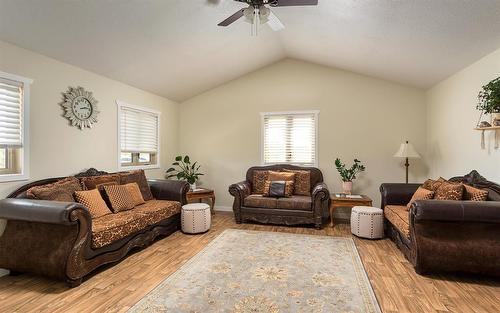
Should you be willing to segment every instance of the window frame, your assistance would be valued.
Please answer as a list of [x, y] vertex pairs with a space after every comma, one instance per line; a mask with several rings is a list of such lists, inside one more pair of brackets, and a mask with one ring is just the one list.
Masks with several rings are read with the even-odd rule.
[[[319, 148], [318, 144], [319, 140], [319, 110], [306, 110], [304, 111], [288, 111], [266, 112], [260, 112], [261, 118], [261, 134], [260, 145], [261, 165], [263, 166], [279, 164], [286, 164], [300, 166], [311, 166], [318, 167], [319, 161]], [[264, 148], [265, 126], [265, 117], [270, 116], [291, 116], [293, 115], [314, 115], [315, 139], [315, 148], [314, 146], [315, 153], [315, 157], [314, 164], [306, 163], [283, 162], [275, 163], [266, 163], [264, 156]]]
[[[1, 78], [24, 84], [23, 85], [22, 103], [21, 128], [22, 148], [20, 148], [21, 158], [20, 156], [21, 164], [21, 169], [20, 173], [4, 173], [8, 170], [3, 169], [0, 175], [0, 182], [5, 182], [24, 181], [30, 179], [30, 87], [33, 82], [32, 79], [21, 76], [0, 71], [0, 78]], [[12, 149], [7, 148], [7, 158], [11, 157]]]
[[[161, 142], [160, 138], [161, 118], [161, 112], [147, 107], [130, 104], [124, 101], [116, 100], [117, 108], [117, 153], [118, 169], [124, 171], [128, 170], [149, 169], [157, 169], [161, 168], [160, 163]], [[123, 165], [121, 162], [121, 112], [124, 107], [149, 113], [157, 115], [158, 120], [157, 129], [157, 151], [154, 157], [152, 157], [156, 163], [133, 164], [129, 165]], [[134, 159], [134, 154], [132, 154], [132, 159]], [[144, 153], [150, 153], [148, 152], [141, 152]]]

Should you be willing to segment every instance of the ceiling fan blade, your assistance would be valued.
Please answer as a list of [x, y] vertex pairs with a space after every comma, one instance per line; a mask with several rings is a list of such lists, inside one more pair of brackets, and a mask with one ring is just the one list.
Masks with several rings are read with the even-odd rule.
[[236, 21], [242, 17], [243, 17], [244, 13], [244, 9], [241, 9], [234, 14], [229, 17], [225, 20], [218, 24], [218, 26], [222, 26], [224, 27], [228, 26]]
[[309, 6], [318, 5], [318, 0], [274, 0], [276, 1], [270, 3], [270, 5], [274, 7], [293, 6]]
[[272, 12], [270, 12], [269, 17], [269, 19], [267, 23], [273, 31], [279, 31], [284, 29], [285, 27], [278, 17]]

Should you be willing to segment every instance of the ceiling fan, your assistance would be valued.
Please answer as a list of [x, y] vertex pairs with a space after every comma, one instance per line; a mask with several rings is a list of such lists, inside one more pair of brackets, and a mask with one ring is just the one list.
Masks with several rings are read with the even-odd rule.
[[[277, 31], [284, 29], [285, 27], [278, 17], [273, 13], [269, 7], [278, 7], [301, 6], [312, 6], [318, 4], [318, 0], [233, 0], [236, 1], [248, 4], [248, 8], [241, 9], [217, 25], [219, 26], [226, 27], [245, 16], [245, 21], [249, 22], [252, 26], [252, 35], [258, 35], [258, 28], [260, 24], [268, 24], [272, 30]], [[212, 4], [217, 4], [221, 0], [206, 0]]]

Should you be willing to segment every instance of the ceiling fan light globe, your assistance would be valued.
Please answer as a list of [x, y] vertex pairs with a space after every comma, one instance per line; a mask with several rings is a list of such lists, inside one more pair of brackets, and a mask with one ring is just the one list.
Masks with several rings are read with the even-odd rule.
[[254, 18], [254, 9], [253, 7], [249, 7], [245, 9], [244, 8], [244, 13], [245, 21], [249, 23], [253, 24]]

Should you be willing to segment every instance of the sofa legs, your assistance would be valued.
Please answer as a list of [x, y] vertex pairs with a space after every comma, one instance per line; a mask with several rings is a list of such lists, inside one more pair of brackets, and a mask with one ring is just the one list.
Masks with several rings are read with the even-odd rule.
[[80, 279], [74, 279], [76, 280], [71, 279], [67, 279], [66, 281], [66, 285], [67, 284], [69, 288], [74, 288], [80, 286], [83, 280], [83, 278], [78, 278]]
[[317, 230], [321, 230], [322, 228], [322, 223], [317, 223], [316, 222], [315, 227]]

